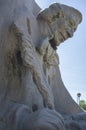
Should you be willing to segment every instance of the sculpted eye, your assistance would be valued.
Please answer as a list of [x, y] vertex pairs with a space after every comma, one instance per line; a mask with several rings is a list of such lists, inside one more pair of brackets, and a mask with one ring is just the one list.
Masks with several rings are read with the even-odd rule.
[[74, 21], [72, 20], [71, 21], [70, 19], [69, 24], [74, 27], [76, 26]]
[[57, 13], [50, 18], [50, 21], [53, 22], [57, 21], [59, 18], [65, 18], [65, 15], [63, 11], [61, 11]]

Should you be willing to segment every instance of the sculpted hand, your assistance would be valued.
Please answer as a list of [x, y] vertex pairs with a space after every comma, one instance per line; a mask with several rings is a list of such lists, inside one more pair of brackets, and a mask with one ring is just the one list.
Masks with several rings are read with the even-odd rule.
[[27, 125], [27, 130], [65, 130], [62, 116], [54, 110], [44, 109], [41, 110], [36, 112], [31, 115], [30, 120]]
[[32, 72], [35, 83], [36, 84], [39, 91], [43, 98], [45, 102], [46, 107], [50, 108], [54, 108], [54, 104], [53, 101], [54, 103], [52, 91], [48, 83], [48, 81], [47, 81], [43, 71], [42, 65], [40, 61], [40, 59], [37, 52], [36, 51], [35, 47], [31, 41], [30, 43], [28, 37], [23, 36], [22, 38], [22, 42], [23, 48], [21, 52], [22, 52], [22, 56], [24, 63], [30, 70]]

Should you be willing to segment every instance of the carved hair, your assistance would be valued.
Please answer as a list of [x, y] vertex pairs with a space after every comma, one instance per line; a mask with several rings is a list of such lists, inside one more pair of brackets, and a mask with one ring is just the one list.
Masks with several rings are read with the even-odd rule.
[[40, 12], [37, 18], [37, 19], [47, 21], [45, 22], [51, 23], [59, 18], [69, 18], [69, 19], [74, 21], [76, 24], [77, 25], [82, 21], [82, 17], [81, 13], [77, 10], [73, 8], [62, 4], [56, 3], [55, 3], [50, 6], [48, 7], [50, 8], [47, 8], [43, 11]]
[[53, 36], [53, 32], [52, 25], [58, 24], [55, 26], [58, 27], [56, 26], [60, 24], [58, 23], [61, 18], [63, 20], [69, 23], [68, 24], [71, 28], [75, 29], [73, 30], [75, 31], [78, 25], [82, 20], [82, 16], [80, 12], [77, 10], [73, 8], [62, 4], [56, 3], [53, 4], [44, 10], [39, 13], [37, 17], [38, 23], [39, 21], [40, 30], [40, 34], [45, 37], [46, 37], [47, 35], [50, 40], [55, 36]]

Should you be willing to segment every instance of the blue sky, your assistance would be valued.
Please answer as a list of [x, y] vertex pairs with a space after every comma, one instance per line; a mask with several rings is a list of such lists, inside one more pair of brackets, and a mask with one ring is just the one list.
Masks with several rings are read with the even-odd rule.
[[86, 100], [86, 42], [85, 44], [86, 38], [86, 0], [36, 0], [36, 1], [40, 6], [43, 9], [49, 6], [50, 4], [55, 2], [65, 4], [73, 7], [79, 10], [82, 14], [83, 18], [82, 22], [78, 27], [78, 28], [73, 37], [69, 39], [60, 45], [57, 50], [60, 58], [60, 69], [63, 81], [66, 87], [76, 102], [77, 97], [77, 93], [80, 92], [81, 94], [81, 99], [82, 99]]

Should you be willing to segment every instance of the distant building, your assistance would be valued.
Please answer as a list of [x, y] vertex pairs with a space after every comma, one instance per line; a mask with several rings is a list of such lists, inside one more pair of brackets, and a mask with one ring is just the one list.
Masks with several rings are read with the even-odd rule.
[[77, 93], [77, 104], [79, 104], [81, 95], [81, 93]]

